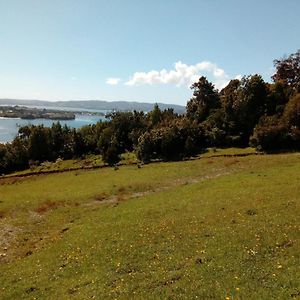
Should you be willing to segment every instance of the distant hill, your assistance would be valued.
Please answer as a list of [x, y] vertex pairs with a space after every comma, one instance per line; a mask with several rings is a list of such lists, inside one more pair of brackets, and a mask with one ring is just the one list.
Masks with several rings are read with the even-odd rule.
[[[0, 99], [0, 105], [23, 105], [53, 107], [70, 108], [103, 110], [131, 111], [134, 110], [147, 112], [152, 110], [154, 105], [153, 103], [147, 103], [120, 101], [115, 101], [93, 100], [82, 100], [60, 101], [54, 101], [32, 100], [8, 99]], [[163, 110], [169, 108], [173, 108], [176, 113], [185, 113], [185, 107], [180, 105], [170, 104], [158, 103], [159, 107]]]

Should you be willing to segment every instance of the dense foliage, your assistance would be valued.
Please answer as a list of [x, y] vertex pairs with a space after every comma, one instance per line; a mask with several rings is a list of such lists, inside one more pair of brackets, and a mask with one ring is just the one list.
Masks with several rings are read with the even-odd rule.
[[273, 61], [276, 71], [272, 78], [274, 83], [266, 83], [260, 75], [245, 76], [241, 80], [237, 79], [231, 80], [225, 88], [219, 91], [204, 76], [192, 85], [193, 97], [187, 102], [186, 115], [176, 115], [172, 109], [162, 110], [156, 104], [150, 113], [146, 114], [142, 112], [115, 112], [108, 115], [108, 121], [98, 123], [94, 125], [85, 126], [77, 130], [55, 123], [49, 128], [34, 125], [21, 127], [17, 137], [9, 144], [0, 144], [0, 172], [5, 173], [26, 168], [33, 164], [37, 164], [47, 160], [52, 161], [58, 158], [66, 159], [92, 153], [102, 155], [104, 161], [111, 165], [116, 164], [120, 159], [121, 154], [128, 151], [135, 151], [139, 159], [144, 162], [148, 162], [154, 159], [173, 160], [179, 160], [199, 153], [208, 147], [223, 147], [234, 146], [245, 147], [249, 145], [265, 151], [300, 149], [300, 49], [289, 57]]

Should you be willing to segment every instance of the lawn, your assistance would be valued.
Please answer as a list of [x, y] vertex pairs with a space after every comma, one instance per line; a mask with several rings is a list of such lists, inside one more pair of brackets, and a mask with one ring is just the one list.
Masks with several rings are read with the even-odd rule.
[[0, 180], [0, 299], [204, 299], [288, 299], [300, 297], [300, 244], [300, 153], [237, 157], [206, 157], [192, 161], [150, 164], [139, 167], [134, 165], [122, 166], [117, 170], [110, 168], [77, 171], [20, 178], [4, 178]]

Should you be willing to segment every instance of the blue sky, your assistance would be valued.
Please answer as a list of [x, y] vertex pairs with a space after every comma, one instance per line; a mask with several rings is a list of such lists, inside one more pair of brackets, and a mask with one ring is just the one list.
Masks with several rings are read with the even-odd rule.
[[175, 103], [185, 105], [192, 93], [188, 86], [201, 75], [205, 75], [220, 89], [229, 79], [245, 75], [260, 73], [268, 82], [272, 73], [273, 60], [294, 52], [300, 48], [300, 0], [254, 0], [250, 1], [232, 0], [156, 0], [148, 1], [134, 0], [0, 0], [0, 98], [44, 99], [49, 100], [93, 99]]

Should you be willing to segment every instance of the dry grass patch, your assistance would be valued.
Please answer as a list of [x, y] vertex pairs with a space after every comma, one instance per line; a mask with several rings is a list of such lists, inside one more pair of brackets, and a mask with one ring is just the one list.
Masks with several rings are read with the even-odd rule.
[[100, 193], [96, 195], [92, 198], [96, 201], [100, 201], [99, 202], [106, 200], [108, 196], [106, 193]]
[[240, 163], [240, 160], [236, 159], [230, 159], [226, 161], [225, 160], [224, 166], [227, 167]]
[[35, 207], [34, 211], [40, 214], [43, 214], [50, 210], [52, 210], [57, 208], [62, 205], [62, 202], [60, 201], [54, 201], [48, 200], [40, 204], [36, 209]]

